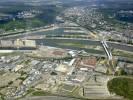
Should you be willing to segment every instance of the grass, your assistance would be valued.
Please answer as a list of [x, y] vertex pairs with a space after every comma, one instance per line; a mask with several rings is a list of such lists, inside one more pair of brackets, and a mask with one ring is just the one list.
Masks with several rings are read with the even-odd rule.
[[17, 100], [22, 100], [20, 99], [24, 98], [29, 95], [35, 91], [33, 88], [29, 88], [29, 90], [27, 90], [27, 93], [21, 97], [17, 98]]
[[18, 29], [27, 29], [29, 27], [33, 28], [36, 27], [40, 27], [47, 24], [46, 23], [46, 22], [40, 19], [36, 18], [30, 18], [32, 19], [25, 20], [21, 20], [9, 21], [9, 22], [4, 24], [0, 24], [0, 28], [6, 30], [4, 31], [14, 30], [15, 28]]
[[119, 78], [115, 78], [108, 82], [108, 88], [110, 92], [110, 93], [114, 93], [118, 95], [122, 96], [130, 100], [133, 100], [133, 78], [121, 77], [117, 77]]
[[0, 53], [0, 56], [13, 56], [22, 55], [24, 53], [17, 52], [13, 52], [11, 53]]
[[52, 94], [41, 90], [40, 91], [36, 91], [32, 93], [32, 96], [48, 96]]
[[61, 84], [61, 85], [58, 91], [59, 91], [59, 95], [60, 95], [76, 98], [74, 97], [78, 98], [76, 97], [80, 98], [81, 97], [79, 93], [80, 89], [80, 87], [78, 86], [74, 86], [66, 84]]
[[85, 48], [85, 45], [78, 43], [58, 43], [59, 45], [72, 46], [76, 47]]
[[27, 90], [27, 94], [29, 94], [35, 91], [33, 88], [29, 88], [31, 89]]
[[19, 77], [18, 79], [22, 80], [23, 81], [27, 78], [23, 77]]
[[6, 73], [5, 71], [1, 70], [0, 71], [0, 75], [2, 75]]
[[0, 100], [5, 100], [5, 97], [4, 99], [5, 95], [1, 93], [0, 94]]
[[133, 53], [132, 52], [128, 52], [119, 50], [120, 51], [113, 51], [113, 55], [117, 56], [121, 56], [131, 58], [133, 58]]
[[62, 88], [63, 88], [63, 90], [71, 92], [75, 89], [75, 86], [64, 84]]
[[80, 87], [77, 86], [72, 92], [73, 93], [69, 93], [73, 96], [76, 97], [80, 97], [79, 90], [80, 92]]

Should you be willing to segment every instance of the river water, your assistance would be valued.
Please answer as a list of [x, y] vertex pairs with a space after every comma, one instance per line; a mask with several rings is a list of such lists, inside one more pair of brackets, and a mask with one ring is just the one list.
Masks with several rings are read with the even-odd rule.
[[[68, 39], [64, 40], [52, 39], [37, 39], [35, 40], [38, 46], [39, 45], [44, 45], [57, 47], [64, 48], [73, 49], [84, 50], [88, 51], [92, 53], [96, 53], [100, 54], [102, 53], [103, 55], [103, 51], [88, 49], [77, 47], [63, 45], [59, 45], [59, 43], [79, 43], [85, 45], [89, 45], [87, 46], [91, 45], [92, 47], [92, 45], [97, 46], [102, 46], [100, 42], [100, 41], [84, 40], [76, 40]], [[19, 38], [23, 38], [25, 37], [26, 39], [26, 36], [30, 36], [43, 35], [56, 35], [71, 34], [77, 34], [75, 33], [64, 33], [63, 29], [62, 28], [58, 28], [60, 29], [51, 30], [43, 32], [38, 32], [30, 34], [23, 34], [16, 36], [14, 36], [6, 38], [4, 38], [8, 40], [10, 39], [14, 39], [12, 40]], [[113, 43], [109, 42], [106, 43], [112, 48], [124, 50], [133, 52], [131, 51], [133, 51], [133, 46], [126, 45], [122, 44]]]

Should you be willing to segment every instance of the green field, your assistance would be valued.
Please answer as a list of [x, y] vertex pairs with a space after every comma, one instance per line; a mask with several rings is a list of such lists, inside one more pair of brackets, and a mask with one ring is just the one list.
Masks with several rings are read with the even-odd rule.
[[[2, 17], [3, 18], [2, 22], [0, 19], [0, 29], [2, 29], [2, 30], [7, 32], [8, 31], [14, 31], [14, 29], [27, 29], [31, 28], [40, 27], [53, 23], [56, 17], [60, 12], [62, 9], [59, 8], [55, 6], [49, 5], [43, 6], [45, 5], [41, 6], [37, 6], [37, 7], [27, 5], [22, 3], [16, 2], [12, 4], [8, 3], [7, 9], [5, 6], [5, 8], [1, 8], [0, 10], [1, 14], [0, 12], [0, 17]], [[31, 10], [35, 10], [43, 12], [41, 13], [36, 14], [36, 16], [32, 18], [19, 18], [15, 16], [19, 15], [17, 14], [22, 12], [25, 11], [29, 11]], [[6, 21], [4, 18], [5, 17], [7, 16], [8, 19]], [[10, 18], [8, 18], [9, 15], [14, 17]]]
[[22, 20], [18, 20], [12, 21], [14, 20], [7, 22], [9, 23], [1, 24], [0, 25], [0, 29], [4, 29], [6, 31], [17, 29], [25, 29], [30, 28], [39, 27], [43, 26], [47, 24], [47, 22], [37, 18], [31, 18], [33, 19]]
[[133, 100], [133, 78], [131, 77], [117, 77], [119, 78], [115, 78], [108, 82], [108, 88], [110, 92], [110, 93], [114, 93], [118, 95], [122, 96], [130, 100]]
[[131, 52], [120, 50], [114, 50], [113, 53], [114, 56], [117, 56], [126, 57], [130, 59], [133, 59], [133, 53]]
[[36, 91], [32, 93], [32, 96], [50, 96], [51, 94], [47, 92], [40, 90], [41, 91]]

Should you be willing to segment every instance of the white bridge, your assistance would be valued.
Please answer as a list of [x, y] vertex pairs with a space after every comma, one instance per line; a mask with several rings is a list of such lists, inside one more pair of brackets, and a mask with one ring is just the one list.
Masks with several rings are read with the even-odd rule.
[[107, 55], [109, 60], [112, 60], [112, 54], [110, 49], [105, 40], [103, 40], [101, 41], [103, 48], [104, 46], [104, 49]]

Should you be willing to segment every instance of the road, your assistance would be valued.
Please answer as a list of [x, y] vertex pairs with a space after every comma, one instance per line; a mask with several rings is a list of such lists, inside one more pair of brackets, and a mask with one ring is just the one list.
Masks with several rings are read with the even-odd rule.
[[0, 35], [0, 39], [8, 39], [13, 38], [26, 37], [24, 36], [28, 37], [27, 36], [41, 32], [48, 32], [49, 31], [58, 29], [59, 27], [55, 25], [48, 27], [44, 28], [46, 27], [42, 28], [44, 27], [40, 28], [39, 28], [27, 30], [24, 31], [24, 30], [12, 33], [6, 33], [2, 35]]
[[[79, 99], [66, 97], [54, 96], [37, 96], [33, 97], [30, 97], [22, 99], [19, 100], [124, 100], [126, 100], [119, 97], [115, 97], [103, 98], [99, 98], [95, 96], [93, 97], [88, 98], [90, 97], [87, 98], [89, 99]], [[9, 100], [13, 100], [15, 99], [11, 99]], [[96, 99], [94, 99], [94, 98], [95, 98]]]
[[36, 96], [34, 97], [30, 97], [22, 99], [20, 100], [80, 100], [82, 99], [78, 99], [66, 97], [54, 96]]

